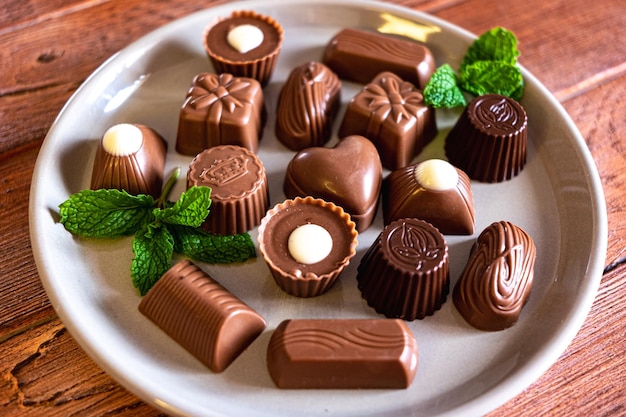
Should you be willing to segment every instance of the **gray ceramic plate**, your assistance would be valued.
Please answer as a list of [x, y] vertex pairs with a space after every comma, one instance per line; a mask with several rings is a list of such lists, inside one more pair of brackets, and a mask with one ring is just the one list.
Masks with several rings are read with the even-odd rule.
[[[599, 286], [606, 248], [606, 215], [600, 180], [582, 137], [560, 105], [532, 75], [524, 71], [527, 85], [523, 104], [529, 116], [528, 164], [519, 176], [502, 184], [473, 184], [477, 232], [474, 236], [447, 237], [451, 259], [451, 278], [454, 285], [478, 232], [494, 221], [509, 220], [527, 230], [538, 246], [535, 287], [518, 323], [511, 329], [493, 333], [477, 331], [465, 323], [449, 300], [433, 317], [409, 323], [420, 346], [420, 366], [414, 383], [406, 390], [278, 390], [273, 384], [266, 369], [265, 352], [271, 332], [284, 318], [379, 317], [361, 299], [356, 283], [356, 265], [382, 227], [380, 212], [375, 225], [359, 237], [358, 255], [329, 293], [310, 300], [288, 296], [276, 287], [262, 258], [224, 267], [201, 265], [208, 272], [267, 319], [269, 328], [221, 375], [209, 371], [138, 312], [139, 297], [130, 282], [131, 240], [89, 241], [74, 239], [58, 221], [58, 205], [72, 193], [88, 188], [92, 162], [98, 140], [109, 126], [123, 121], [147, 124], [169, 139], [168, 172], [175, 166], [186, 168], [191, 159], [174, 153], [179, 108], [193, 75], [211, 68], [202, 49], [201, 36], [204, 26], [215, 17], [229, 14], [231, 10], [251, 8], [274, 17], [284, 26], [286, 39], [273, 80], [265, 91], [268, 109], [275, 109], [278, 93], [291, 68], [310, 60], [319, 60], [327, 41], [343, 27], [358, 27], [405, 34], [427, 43], [439, 63], [458, 64], [473, 36], [441, 20], [404, 8], [373, 2], [293, 1], [273, 0], [225, 4], [180, 19], [142, 38], [108, 60], [81, 87], [63, 109], [44, 142], [34, 173], [30, 209], [32, 243], [40, 275], [56, 311], [78, 342], [99, 365], [129, 390], [168, 413], [185, 415], [308, 416], [318, 415], [389, 416], [478, 415], [498, 407], [528, 386], [559, 357], [582, 324]], [[271, 111], [259, 154], [268, 169], [272, 203], [282, 201], [283, 170], [293, 154], [278, 143], [273, 134], [274, 117]], [[419, 158], [442, 157], [443, 138], [459, 112], [438, 112], [440, 135]], [[359, 85], [344, 83], [343, 106], [359, 90]], [[182, 192], [185, 182], [180, 180], [174, 193]]]

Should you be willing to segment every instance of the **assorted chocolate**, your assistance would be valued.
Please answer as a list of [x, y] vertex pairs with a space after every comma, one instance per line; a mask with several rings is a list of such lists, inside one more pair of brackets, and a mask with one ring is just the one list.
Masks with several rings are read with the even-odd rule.
[[380, 155], [381, 160], [384, 167], [392, 170], [406, 166], [437, 134], [437, 130], [434, 109], [425, 105], [422, 92], [409, 82], [405, 81], [395, 74], [390, 72], [382, 72], [375, 77], [349, 103], [339, 129], [339, 138], [351, 135], [361, 135], [366, 137], [374, 143]]
[[505, 329], [515, 324], [523, 307], [527, 302], [533, 284], [536, 247], [531, 237], [519, 227], [509, 222], [501, 221], [492, 224], [483, 231], [472, 248], [468, 261], [462, 274], [453, 291], [453, 303], [465, 320], [471, 325], [481, 330], [494, 331]]
[[418, 365], [418, 356], [417, 343], [406, 323], [400, 320], [386, 319], [302, 319], [283, 321], [272, 334], [267, 351], [267, 366], [272, 379], [279, 388], [301, 389], [305, 388], [340, 389], [377, 388], [393, 388], [400, 389], [409, 387], [415, 377]]

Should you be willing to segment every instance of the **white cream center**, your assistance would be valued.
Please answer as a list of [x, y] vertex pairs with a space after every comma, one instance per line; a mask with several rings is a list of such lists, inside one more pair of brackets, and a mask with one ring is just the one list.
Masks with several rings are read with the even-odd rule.
[[321, 226], [314, 224], [306, 224], [296, 228], [290, 235], [288, 239], [288, 250], [292, 257], [298, 262], [304, 264], [313, 264], [321, 261], [329, 255], [332, 249], [333, 244], [331, 235], [326, 229]]
[[106, 152], [112, 155], [122, 157], [131, 155], [136, 152], [141, 148], [143, 141], [143, 136], [141, 131], [137, 126], [130, 124], [119, 124], [111, 127], [105, 132], [102, 142], [103, 147]]
[[241, 53], [246, 53], [262, 44], [264, 38], [263, 33], [258, 27], [248, 24], [243, 24], [245, 25], [236, 26], [228, 33], [227, 38], [228, 43], [234, 48]]
[[415, 178], [423, 187], [430, 190], [443, 191], [455, 188], [458, 182], [458, 173], [455, 167], [446, 161], [438, 159], [432, 159], [419, 163], [415, 170]]

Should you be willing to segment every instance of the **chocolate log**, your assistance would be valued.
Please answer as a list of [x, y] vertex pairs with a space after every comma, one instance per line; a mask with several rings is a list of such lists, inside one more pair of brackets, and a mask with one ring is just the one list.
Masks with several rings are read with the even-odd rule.
[[257, 313], [190, 261], [185, 260], [178, 263], [165, 273], [140, 302], [139, 311], [147, 317], [211, 370], [218, 373], [224, 371], [262, 332], [266, 326], [265, 320]]
[[284, 320], [274, 332], [270, 340], [267, 353], [267, 366], [272, 379], [279, 388], [407, 388], [412, 382], [416, 374], [418, 363], [418, 355], [417, 344], [408, 326], [400, 320], [378, 319], [330, 319], [305, 320]]

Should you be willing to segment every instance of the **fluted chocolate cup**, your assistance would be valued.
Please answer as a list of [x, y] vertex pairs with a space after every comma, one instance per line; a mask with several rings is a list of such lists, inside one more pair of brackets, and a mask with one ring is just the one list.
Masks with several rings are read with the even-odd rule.
[[244, 233], [259, 225], [269, 206], [269, 192], [265, 169], [261, 160], [251, 151], [243, 147], [235, 145], [221, 145], [207, 149], [196, 156], [191, 163], [187, 176], [187, 186], [206, 186], [211, 187], [211, 204], [208, 215], [201, 228], [211, 233], [221, 235], [231, 235]]
[[[282, 26], [272, 18], [268, 16], [261, 15], [253, 11], [242, 10], [233, 12], [230, 16], [218, 18], [207, 26], [203, 35], [203, 42], [204, 48], [217, 73], [230, 73], [236, 76], [254, 78], [263, 86], [267, 85], [274, 70], [284, 39], [284, 34]], [[241, 52], [229, 43], [228, 38], [229, 31], [240, 25], [251, 25], [258, 28], [263, 34], [262, 42], [257, 47], [245, 52]]]
[[389, 318], [397, 318], [410, 321], [432, 315], [441, 308], [449, 292], [449, 263], [448, 248], [443, 236], [433, 225], [421, 220], [409, 218], [395, 221], [386, 226], [366, 253], [357, 269], [358, 287], [367, 303], [379, 313]]
[[[258, 231], [259, 250], [265, 260], [276, 283], [281, 289], [289, 294], [300, 297], [314, 297], [322, 294], [329, 290], [356, 253], [357, 239], [356, 225], [342, 208], [332, 203], [310, 197], [285, 200], [270, 209], [262, 221]], [[316, 225], [327, 231], [332, 241], [332, 248], [326, 255], [314, 262], [302, 262], [291, 248], [289, 241], [295, 230], [306, 225]], [[319, 244], [319, 240], [311, 238], [305, 242], [306, 249], [313, 252]]]
[[451, 163], [464, 171], [470, 178], [483, 182], [493, 183], [508, 180], [517, 175], [523, 168], [526, 162], [527, 136], [527, 114], [521, 105], [513, 99], [495, 94], [488, 94], [474, 98], [461, 115], [455, 125], [446, 138], [445, 148], [446, 156]]

